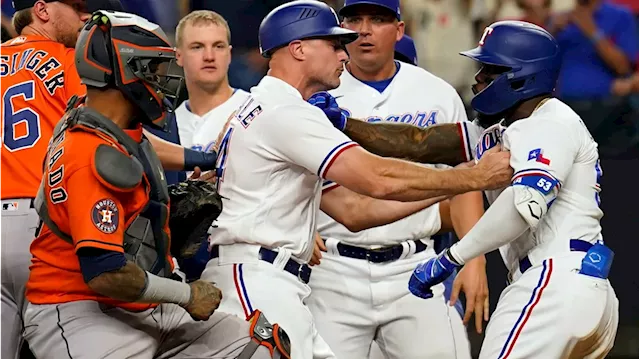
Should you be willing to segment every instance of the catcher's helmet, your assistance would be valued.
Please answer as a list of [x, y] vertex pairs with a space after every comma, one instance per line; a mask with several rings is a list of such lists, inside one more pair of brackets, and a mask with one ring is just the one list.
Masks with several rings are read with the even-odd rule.
[[492, 81], [488, 86], [473, 97], [471, 104], [474, 109], [484, 115], [494, 115], [499, 114], [511, 108], [520, 102], [534, 97], [553, 92], [557, 81], [561, 63], [561, 58], [558, 44], [551, 34], [539, 26], [530, 23], [519, 21], [499, 21], [486, 28], [477, 48], [459, 53], [483, 64], [499, 66], [508, 68], [508, 70]]
[[373, 5], [381, 7], [386, 9], [395, 14], [396, 17], [399, 21], [401, 17], [400, 12], [400, 0], [345, 0], [344, 6], [339, 10], [339, 15], [345, 17], [351, 15], [353, 10], [356, 8], [356, 5]]
[[158, 25], [136, 15], [127, 13], [101, 10], [94, 13], [82, 30], [76, 45], [75, 59], [77, 70], [84, 85], [98, 88], [113, 87], [121, 91], [139, 110], [139, 120], [155, 128], [165, 129], [167, 113], [174, 110], [184, 76], [169, 74], [175, 64], [175, 52], [164, 32]]
[[264, 57], [270, 57], [273, 51], [294, 41], [310, 38], [337, 37], [345, 44], [357, 39], [358, 33], [347, 29], [341, 28], [335, 10], [320, 1], [298, 0], [281, 5], [270, 12], [262, 21], [259, 30], [259, 37], [260, 51]]
[[411, 37], [405, 34], [400, 40], [396, 42], [395, 49], [395, 59], [407, 63], [412, 64], [416, 66], [418, 65], [417, 53], [414, 41]]

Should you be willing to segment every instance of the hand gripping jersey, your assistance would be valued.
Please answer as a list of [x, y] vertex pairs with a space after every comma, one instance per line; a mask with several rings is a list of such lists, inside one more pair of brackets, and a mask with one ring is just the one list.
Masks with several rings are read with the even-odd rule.
[[27, 299], [33, 304], [49, 304], [83, 300], [92, 300], [132, 310], [140, 310], [150, 307], [145, 303], [124, 303], [95, 293], [85, 284], [76, 254], [80, 248], [95, 248], [124, 253], [128, 260], [153, 274], [169, 277], [173, 270], [173, 263], [169, 253], [168, 206], [169, 198], [160, 162], [148, 141], [142, 137], [142, 127], [124, 131], [92, 109], [82, 107], [69, 111], [67, 117], [57, 127], [45, 161], [45, 174], [36, 201], [36, 209], [45, 224], [30, 248], [34, 259], [27, 287]]
[[42, 161], [45, 156], [48, 143], [53, 133], [53, 129], [63, 115], [68, 101], [74, 95], [81, 95], [85, 93], [85, 87], [81, 83], [74, 65], [74, 50], [52, 40], [35, 35], [17, 37], [3, 44], [1, 48], [0, 65], [2, 108], [0, 127], [2, 138], [1, 160], [3, 172], [10, 175], [2, 176], [1, 191], [1, 198], [35, 198], [42, 175]]

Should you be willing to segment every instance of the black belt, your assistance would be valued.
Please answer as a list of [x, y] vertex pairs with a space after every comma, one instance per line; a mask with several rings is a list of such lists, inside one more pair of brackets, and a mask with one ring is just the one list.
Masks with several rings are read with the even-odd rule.
[[[583, 240], [575, 239], [570, 239], [570, 251], [586, 252], [594, 245], [589, 242]], [[530, 260], [527, 256], [520, 261], [519, 265], [520, 273], [523, 273], [531, 267], [533, 266]]]
[[[290, 258], [285, 265], [283, 269], [288, 272], [292, 274], [298, 278], [306, 284], [309, 282], [311, 272], [311, 268], [305, 264], [300, 264]], [[278, 252], [262, 247], [261, 246], [259, 253], [259, 259], [273, 264], [273, 263], [278, 255]], [[211, 259], [219, 257], [219, 245], [214, 245], [211, 249], [210, 257]]]
[[[371, 249], [354, 246], [342, 243], [337, 244], [338, 253], [342, 256], [358, 259], [366, 260], [375, 263], [382, 263], [397, 260], [401, 257], [404, 250], [403, 246], [399, 244], [378, 249]], [[415, 254], [423, 251], [428, 247], [420, 240], [416, 240], [414, 241], [416, 249]]]

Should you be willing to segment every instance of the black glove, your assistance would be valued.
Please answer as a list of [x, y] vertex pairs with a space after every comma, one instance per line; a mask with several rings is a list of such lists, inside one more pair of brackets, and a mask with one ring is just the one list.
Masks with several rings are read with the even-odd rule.
[[168, 186], [170, 198], [170, 208], [169, 225], [171, 233], [171, 252], [178, 260], [193, 257], [201, 246], [202, 242], [208, 239], [208, 230], [220, 214], [222, 210], [222, 198], [217, 192], [216, 188], [212, 183], [204, 181], [195, 181], [191, 180]]

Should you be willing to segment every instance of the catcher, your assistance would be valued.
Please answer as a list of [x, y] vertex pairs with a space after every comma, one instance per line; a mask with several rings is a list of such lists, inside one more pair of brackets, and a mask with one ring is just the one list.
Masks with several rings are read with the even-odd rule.
[[[56, 128], [48, 149], [43, 179], [35, 206], [43, 223], [31, 247], [33, 259], [26, 293], [25, 336], [37, 358], [83, 357], [100, 358], [289, 358], [286, 334], [276, 325], [270, 325], [259, 311], [254, 312], [250, 323], [228, 314], [215, 312], [223, 295], [212, 283], [198, 280], [188, 284], [170, 279], [174, 266], [169, 250], [169, 196], [159, 159], [143, 133], [142, 124], [162, 128], [174, 94], [169, 89], [174, 76], [167, 75], [168, 67], [176, 61], [174, 52], [160, 27], [134, 14], [98, 11], [84, 27], [76, 46], [77, 71], [88, 90], [85, 100], [70, 103], [69, 110]], [[181, 188], [187, 192], [194, 188], [202, 192], [208, 186], [188, 184]]]

